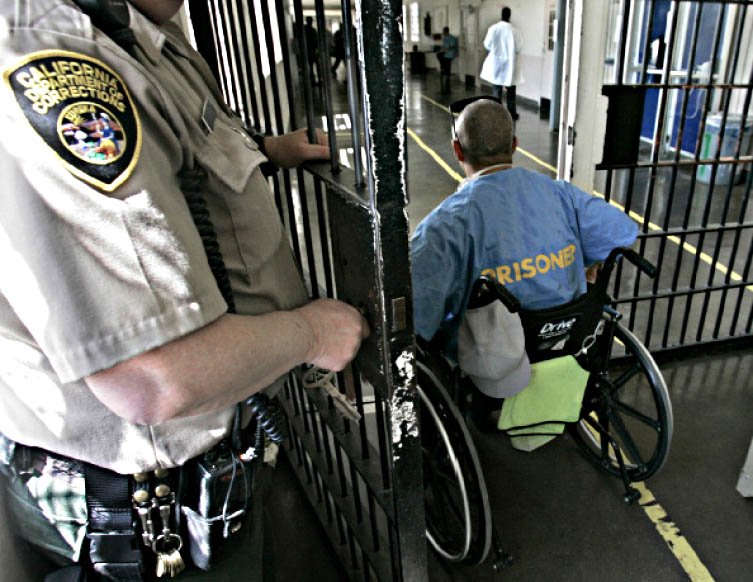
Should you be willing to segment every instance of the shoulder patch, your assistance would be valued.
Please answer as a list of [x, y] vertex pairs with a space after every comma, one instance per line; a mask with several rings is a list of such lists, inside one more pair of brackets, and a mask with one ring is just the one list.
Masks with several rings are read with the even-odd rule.
[[138, 159], [141, 147], [141, 129], [139, 117], [127, 88], [120, 77], [108, 66], [99, 60], [77, 53], [52, 50], [32, 53], [21, 61], [3, 71], [3, 77], [32, 128], [58, 156], [67, 170], [79, 178], [105, 191], [113, 191], [129, 178]]

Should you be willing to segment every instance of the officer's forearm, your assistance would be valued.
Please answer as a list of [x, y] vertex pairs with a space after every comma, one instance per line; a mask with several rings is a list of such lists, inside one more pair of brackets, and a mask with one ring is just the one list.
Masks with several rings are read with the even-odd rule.
[[306, 361], [313, 348], [314, 337], [310, 325], [298, 312], [275, 312], [260, 316], [225, 315], [216, 321], [188, 335], [90, 376], [86, 380], [93, 393], [113, 412], [129, 421], [140, 424], [154, 424], [174, 418], [190, 416], [226, 408], [264, 388], [292, 368]]

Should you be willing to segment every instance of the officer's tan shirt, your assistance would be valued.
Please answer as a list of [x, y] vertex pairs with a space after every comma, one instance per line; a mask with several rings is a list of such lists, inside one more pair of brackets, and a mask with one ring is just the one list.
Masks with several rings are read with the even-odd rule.
[[[136, 61], [90, 23], [90, 19], [66, 0], [37, 0], [0, 3], [0, 174], [3, 194], [0, 199], [0, 432], [15, 440], [126, 473], [177, 465], [205, 450], [226, 435], [233, 409], [149, 426], [134, 425], [113, 414], [92, 395], [82, 378], [205, 326], [227, 311], [210, 271], [203, 248], [180, 188], [179, 172], [198, 164], [208, 172], [202, 185], [233, 288], [238, 313], [257, 314], [301, 305], [307, 299], [267, 184], [257, 166], [265, 160], [234, 117], [228, 115], [208, 68], [174, 25], [158, 27], [131, 8], [131, 25], [137, 37]], [[30, 64], [46, 63], [48, 72], [66, 62], [114, 75], [111, 105], [93, 108], [109, 121], [127, 122], [132, 106], [134, 123], [122, 133], [121, 152], [127, 142], [133, 162], [110, 184], [96, 181], [109, 164], [76, 161], [79, 171], [61, 158], [60, 151], [72, 151], [76, 129], [49, 114], [32, 123], [19, 104], [37, 106], [37, 113], [46, 107], [39, 97], [39, 80], [28, 74]], [[93, 91], [69, 89], [63, 102], [69, 115], [76, 102], [90, 103]], [[50, 118], [62, 143], [41, 134], [38, 120]], [[210, 132], [201, 118], [207, 102], [217, 115]], [[99, 148], [106, 154], [111, 144], [103, 138]]]

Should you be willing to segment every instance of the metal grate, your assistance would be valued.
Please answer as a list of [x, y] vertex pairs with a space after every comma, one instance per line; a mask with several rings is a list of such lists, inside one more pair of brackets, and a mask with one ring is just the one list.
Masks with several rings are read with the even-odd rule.
[[[281, 397], [290, 421], [291, 435], [285, 449], [351, 580], [426, 580], [422, 474], [414, 369], [415, 351], [412, 324], [405, 176], [401, 3], [393, 0], [370, 0], [351, 7], [351, 0], [342, 0], [336, 15], [319, 0], [305, 15], [301, 1], [194, 0], [188, 3], [197, 46], [214, 70], [227, 101], [249, 126], [270, 134], [282, 134], [303, 127], [326, 129], [332, 156], [331, 163], [315, 163], [294, 171], [282, 170], [271, 179], [276, 201], [311, 297], [336, 297], [357, 306], [366, 316], [373, 331], [354, 363], [336, 378], [340, 390], [354, 396], [362, 419], [354, 423], [341, 417], [326, 394], [304, 389], [293, 374]], [[342, 24], [346, 51], [344, 65], [332, 79], [329, 41], [322, 32], [333, 19]], [[318, 51], [305, 43], [304, 17], [311, 15], [319, 34]]]
[[633, 268], [618, 272], [614, 295], [629, 315], [629, 325], [653, 351], [690, 346], [749, 336], [753, 325], [753, 299], [751, 273], [753, 211], [750, 207], [753, 116], [749, 118], [753, 72], [753, 12], [748, 1], [625, 0], [612, 2], [610, 24], [617, 33], [606, 60], [604, 93], [610, 99], [603, 161], [597, 167], [605, 198], [624, 207], [641, 225], [639, 251], [659, 266], [661, 275], [651, 282]]

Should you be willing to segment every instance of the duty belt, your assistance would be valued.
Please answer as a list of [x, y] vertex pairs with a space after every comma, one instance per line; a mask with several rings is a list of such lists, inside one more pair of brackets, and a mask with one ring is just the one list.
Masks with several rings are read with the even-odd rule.
[[[211, 569], [211, 555], [216, 549], [209, 546], [239, 530], [243, 521], [253, 486], [254, 467], [249, 462], [264, 455], [263, 426], [252, 421], [251, 426], [219, 444], [181, 467], [172, 469], [158, 468], [152, 472], [124, 475], [51, 452], [15, 443], [0, 434], [0, 469], [14, 477], [34, 466], [36, 460], [44, 458], [46, 464], [52, 463], [64, 473], [83, 475], [85, 480], [89, 552], [82, 551], [81, 567], [87, 567], [86, 561], [102, 579], [123, 582], [139, 582], [152, 579], [155, 574], [158, 578], [177, 576], [185, 567], [183, 555], [188, 555], [181, 532], [190, 531], [190, 553], [195, 566], [204, 569]], [[206, 537], [194, 540], [197, 520], [206, 525]], [[46, 580], [69, 580], [70, 569], [60, 570], [57, 579], [54, 574]], [[182, 527], [183, 515], [192, 522], [192, 527]], [[253, 445], [238, 452], [234, 445], [247, 446], [251, 441]]]

